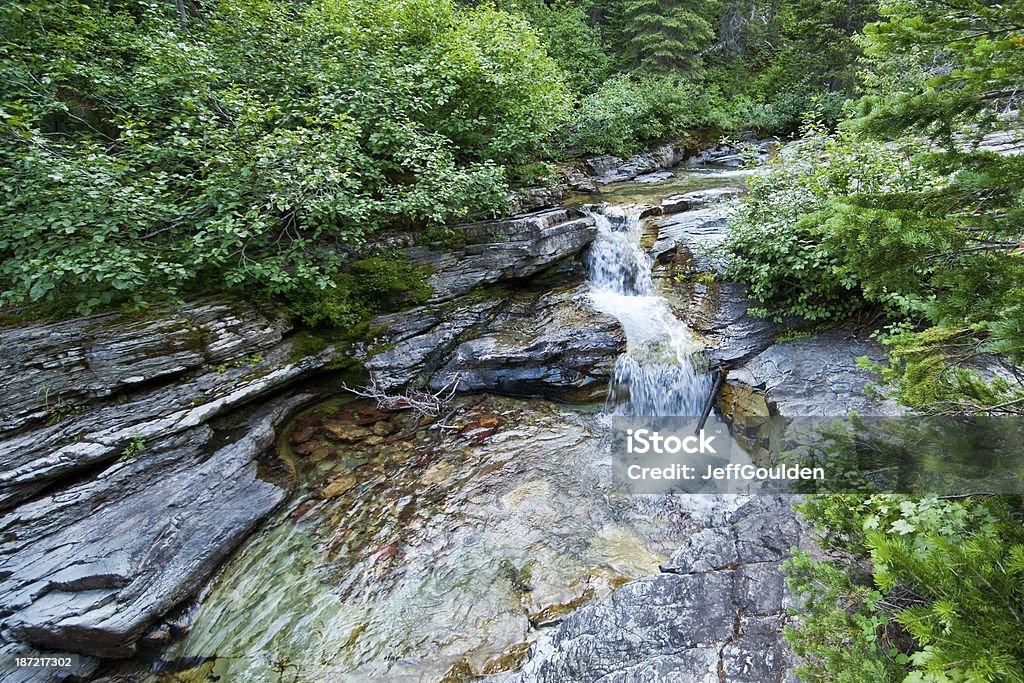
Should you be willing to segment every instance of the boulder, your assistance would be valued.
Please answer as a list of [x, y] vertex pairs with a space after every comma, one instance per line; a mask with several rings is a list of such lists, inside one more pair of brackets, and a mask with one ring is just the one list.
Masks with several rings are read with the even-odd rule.
[[854, 410], [864, 415], [898, 415], [900, 409], [891, 401], [876, 402], [865, 390], [876, 379], [873, 373], [857, 366], [857, 358], [865, 357], [876, 363], [884, 362], [886, 356], [883, 347], [862, 332], [845, 328], [837, 328], [823, 333], [773, 345], [730, 371], [729, 379], [763, 391], [776, 414], [786, 417], [844, 417]]
[[436, 390], [455, 382], [461, 391], [487, 391], [510, 395], [531, 396], [583, 401], [604, 400], [615, 359], [625, 351], [625, 336], [617, 320], [590, 308], [586, 285], [543, 294], [514, 297], [507, 300], [483, 334], [458, 345], [430, 381], [430, 386]]

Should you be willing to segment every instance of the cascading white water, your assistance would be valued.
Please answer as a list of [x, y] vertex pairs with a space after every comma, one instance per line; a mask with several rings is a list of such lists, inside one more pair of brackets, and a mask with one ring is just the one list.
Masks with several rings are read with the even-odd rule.
[[673, 313], [666, 299], [656, 294], [652, 277], [652, 261], [640, 246], [641, 228], [640, 211], [612, 207], [599, 212], [591, 211], [598, 228], [598, 234], [589, 252], [590, 296], [595, 309], [618, 318], [627, 336], [627, 352], [618, 358], [614, 369], [609, 395], [609, 409], [620, 416], [695, 416], [700, 414], [711, 385], [710, 376], [698, 367], [700, 347], [689, 330]]

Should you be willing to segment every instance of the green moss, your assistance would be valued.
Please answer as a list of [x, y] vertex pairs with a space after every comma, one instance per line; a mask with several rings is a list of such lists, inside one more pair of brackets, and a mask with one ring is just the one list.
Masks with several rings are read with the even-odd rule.
[[331, 287], [325, 289], [307, 290], [303, 296], [291, 303], [291, 310], [310, 328], [332, 328], [344, 331], [349, 338], [362, 338], [369, 330], [364, 323], [374, 315], [421, 304], [429, 299], [433, 289], [426, 283], [431, 273], [429, 268], [413, 265], [394, 252], [381, 252], [375, 255], [352, 262], [347, 270], [334, 276]]
[[325, 349], [332, 341], [331, 337], [326, 333], [307, 330], [301, 330], [291, 337], [292, 345], [292, 350], [288, 359], [289, 363], [295, 363], [305, 358], [319, 353]]
[[446, 250], [450, 250], [465, 244], [465, 238], [463, 234], [448, 227], [443, 225], [430, 225], [423, 233], [423, 240], [432, 246], [436, 246]]

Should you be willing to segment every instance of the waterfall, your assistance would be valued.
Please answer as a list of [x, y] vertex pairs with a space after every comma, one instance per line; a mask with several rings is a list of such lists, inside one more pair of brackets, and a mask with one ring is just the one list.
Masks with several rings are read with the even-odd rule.
[[612, 207], [590, 212], [597, 224], [598, 234], [589, 252], [590, 296], [595, 309], [619, 319], [627, 338], [627, 351], [616, 360], [609, 392], [608, 409], [615, 414], [630, 416], [695, 416], [700, 414], [711, 385], [711, 377], [699, 367], [700, 347], [687, 327], [674, 314], [665, 298], [656, 294], [652, 274], [652, 261], [640, 245], [642, 229], [640, 211]]

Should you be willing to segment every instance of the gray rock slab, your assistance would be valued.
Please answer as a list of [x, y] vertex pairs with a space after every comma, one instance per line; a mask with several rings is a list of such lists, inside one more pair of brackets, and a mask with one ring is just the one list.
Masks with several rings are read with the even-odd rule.
[[730, 377], [755, 388], [765, 390], [767, 399], [783, 417], [843, 417], [854, 411], [867, 415], [896, 415], [900, 410], [890, 401], [876, 402], [865, 390], [876, 379], [873, 373], [857, 366], [857, 358], [865, 357], [875, 362], [884, 362], [885, 352], [881, 345], [852, 330], [838, 328], [823, 333], [771, 346], [730, 372]]
[[276, 424], [312, 396], [301, 395], [275, 401], [255, 412], [230, 432], [222, 435], [206, 425], [197, 426], [156, 447], [121, 460], [93, 478], [22, 505], [0, 517], [0, 532], [5, 540], [0, 548], [0, 610], [3, 633], [36, 646], [102, 657], [131, 656], [135, 641], [156, 618], [196, 592], [217, 566], [285, 496], [283, 488], [258, 478], [256, 460], [273, 445]]
[[[648, 683], [686, 682], [791, 683], [794, 659], [783, 638], [790, 600], [780, 565], [789, 555], [789, 548], [801, 546], [805, 533], [788, 496], [733, 497], [710, 496], [709, 514], [700, 516], [708, 526], [694, 533], [661, 568], [665, 573], [628, 583], [610, 596], [580, 608], [536, 642], [518, 680], [526, 683], [634, 681]], [[736, 498], [738, 507], [727, 506], [725, 498]]]
[[423, 245], [407, 247], [401, 251], [411, 263], [429, 268], [432, 272], [427, 283], [434, 289], [429, 302], [434, 303], [449, 301], [482, 285], [524, 278], [537, 274], [552, 265], [578, 253], [597, 236], [594, 219], [573, 208], [553, 208], [507, 219], [460, 225], [452, 228], [461, 239], [461, 245], [439, 251]]

